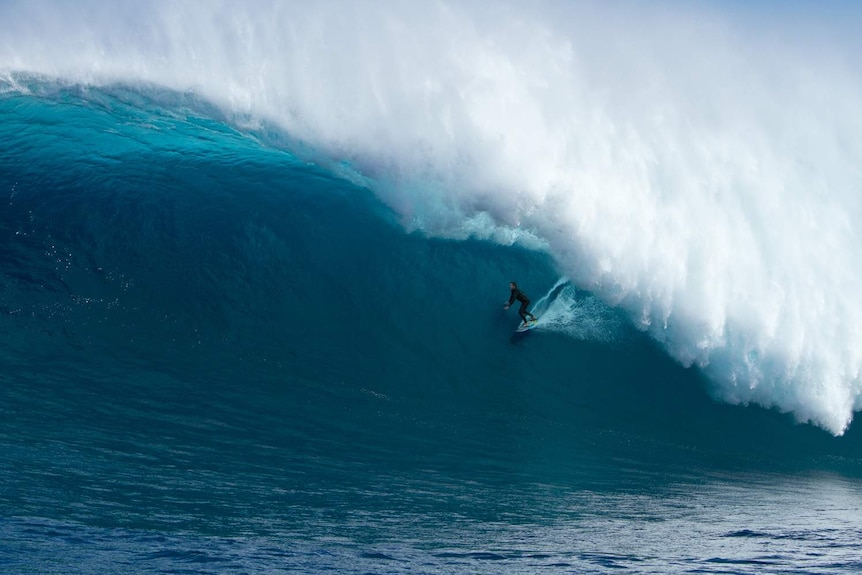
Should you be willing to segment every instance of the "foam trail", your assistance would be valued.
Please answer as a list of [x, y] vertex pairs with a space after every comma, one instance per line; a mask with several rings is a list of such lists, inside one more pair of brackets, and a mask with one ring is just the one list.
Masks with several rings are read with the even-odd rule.
[[404, 218], [405, 225], [453, 238], [475, 236], [502, 242], [529, 241], [548, 248], [575, 285], [626, 311], [635, 325], [649, 332], [682, 364], [699, 366], [714, 380], [717, 398], [774, 407], [840, 435], [862, 404], [862, 268], [859, 255], [862, 190], [862, 77], [857, 62], [859, 9], [839, 2], [782, 16], [741, 11], [735, 3], [699, 5], [579, 2], [543, 4], [366, 2], [361, 4], [257, 2], [61, 2], [8, 0], [0, 5], [0, 72], [38, 74], [80, 83], [149, 82], [180, 91], [191, 90], [222, 108], [237, 124], [289, 133], [292, 145], [320, 162], [347, 162]]
[[613, 342], [619, 338], [623, 330], [621, 317], [596, 297], [588, 294], [579, 294], [568, 278], [563, 277], [559, 279], [551, 289], [535, 303], [531, 310], [538, 316], [537, 329], [562, 333], [575, 339], [604, 342]]

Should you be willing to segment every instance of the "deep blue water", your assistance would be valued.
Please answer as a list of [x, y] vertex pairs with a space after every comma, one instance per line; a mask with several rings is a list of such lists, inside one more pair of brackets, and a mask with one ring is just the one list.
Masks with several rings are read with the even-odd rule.
[[[263, 572], [422, 573], [674, 573], [857, 573], [862, 567], [862, 439], [855, 425], [840, 438], [775, 411], [717, 403], [698, 370], [681, 368], [611, 308], [591, 312], [610, 337], [572, 337], [543, 328], [515, 337], [516, 314], [501, 310], [512, 278], [538, 301], [561, 277], [546, 253], [474, 240], [448, 241], [407, 232], [372, 192], [291, 154], [275, 134], [243, 133], [195, 97], [133, 86], [99, 90], [36, 83], [0, 97], [0, 573], [259, 573]], [[567, 287], [587, 309], [596, 310], [592, 294]]]

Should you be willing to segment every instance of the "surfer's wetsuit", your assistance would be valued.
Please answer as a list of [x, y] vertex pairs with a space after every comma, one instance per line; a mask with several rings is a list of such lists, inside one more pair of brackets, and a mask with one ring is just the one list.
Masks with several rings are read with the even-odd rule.
[[530, 303], [530, 299], [515, 286], [511, 288], [511, 296], [506, 307], [507, 308], [513, 304], [516, 299], [521, 303], [519, 310], [519, 314], [525, 324], [527, 323], [527, 316], [534, 318], [536, 317], [527, 311], [527, 309]]

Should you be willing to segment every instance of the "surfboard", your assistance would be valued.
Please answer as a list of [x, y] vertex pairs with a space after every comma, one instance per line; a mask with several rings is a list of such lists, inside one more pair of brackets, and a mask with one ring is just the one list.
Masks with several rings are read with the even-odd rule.
[[533, 329], [537, 324], [537, 318], [526, 323], [521, 323], [516, 330], [516, 333], [521, 333]]

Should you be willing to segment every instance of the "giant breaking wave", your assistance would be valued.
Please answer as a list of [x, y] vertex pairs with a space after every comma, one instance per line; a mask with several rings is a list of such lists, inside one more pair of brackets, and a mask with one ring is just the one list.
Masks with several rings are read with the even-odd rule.
[[400, 214], [406, 227], [449, 238], [474, 237], [547, 249], [574, 283], [622, 309], [682, 364], [697, 366], [710, 376], [720, 400], [778, 408], [841, 435], [862, 403], [862, 280], [859, 225], [862, 220], [862, 111], [862, 75], [853, 62], [860, 49], [850, 27], [809, 13], [774, 21], [725, 7], [583, 3], [543, 4], [366, 2], [358, 4], [276, 2], [61, 2], [9, 0], [0, 5], [0, 68], [4, 89], [26, 91], [21, 75], [37, 75], [76, 84], [146, 83], [194, 93], [220, 107], [236, 126], [263, 134], [289, 133], [291, 151], [365, 183]]

